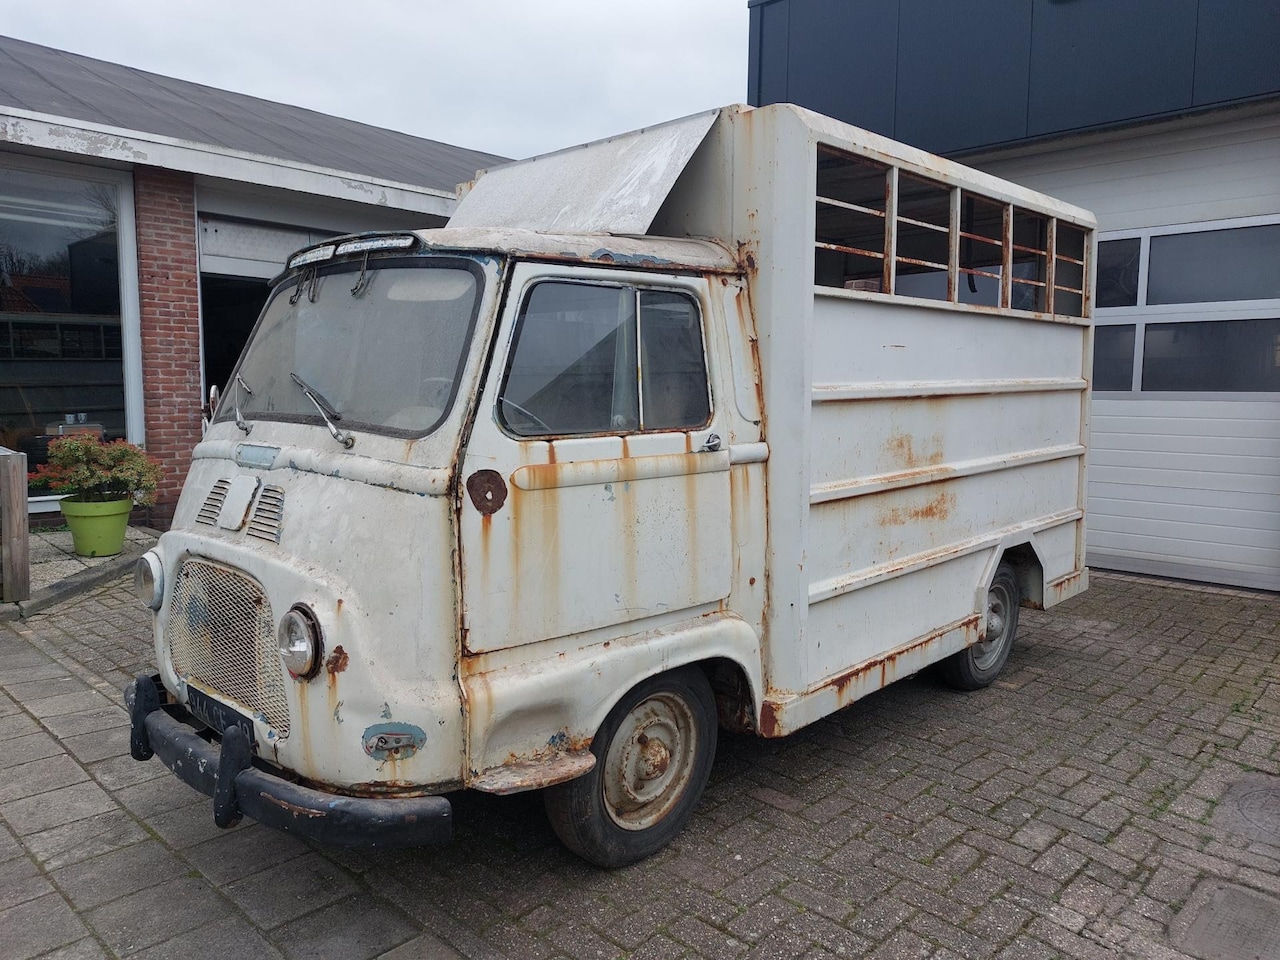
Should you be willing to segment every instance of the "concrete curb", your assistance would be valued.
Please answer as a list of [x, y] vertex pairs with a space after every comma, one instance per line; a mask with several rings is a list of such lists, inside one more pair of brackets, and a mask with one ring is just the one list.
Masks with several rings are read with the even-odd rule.
[[[11, 622], [27, 618], [80, 595], [107, 582], [124, 576], [131, 572], [136, 561], [150, 546], [126, 539], [124, 548], [120, 554], [95, 567], [88, 568], [50, 585], [33, 591], [29, 599], [15, 603], [0, 605], [0, 622]], [[140, 526], [143, 531], [158, 537], [160, 532]]]

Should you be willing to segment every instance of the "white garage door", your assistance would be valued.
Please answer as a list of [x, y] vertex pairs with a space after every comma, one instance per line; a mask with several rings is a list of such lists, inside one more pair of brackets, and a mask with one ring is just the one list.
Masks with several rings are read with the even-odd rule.
[[1089, 565], [1275, 590], [1280, 590], [1280, 409], [1280, 401], [1114, 399], [1100, 394], [1094, 399], [1088, 510], [1088, 561]]
[[1088, 562], [1096, 566], [1280, 591], [1280, 218], [1271, 217], [1113, 234], [1100, 243], [1089, 487]]

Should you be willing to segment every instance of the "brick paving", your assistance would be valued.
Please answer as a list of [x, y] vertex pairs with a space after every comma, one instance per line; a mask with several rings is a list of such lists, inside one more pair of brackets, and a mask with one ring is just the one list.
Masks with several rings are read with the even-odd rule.
[[1209, 882], [1226, 881], [1271, 897], [1280, 895], [1280, 825], [1269, 844], [1233, 831], [1215, 811], [1238, 781], [1280, 776], [1280, 598], [1098, 574], [1091, 592], [1047, 613], [1024, 611], [1020, 641], [1001, 680], [987, 691], [958, 695], [926, 675], [909, 679], [781, 742], [725, 735], [709, 790], [686, 834], [660, 856], [622, 871], [602, 873], [573, 858], [556, 843], [535, 796], [457, 796], [455, 841], [445, 848], [374, 855], [317, 848], [249, 823], [227, 832], [213, 827], [209, 801], [179, 783], [159, 763], [130, 761], [119, 687], [150, 666], [147, 618], [120, 582], [0, 631], [0, 960], [34, 957], [413, 958], [417, 957], [644, 958], [1002, 957], [1007, 958], [1175, 958], [1180, 910]]

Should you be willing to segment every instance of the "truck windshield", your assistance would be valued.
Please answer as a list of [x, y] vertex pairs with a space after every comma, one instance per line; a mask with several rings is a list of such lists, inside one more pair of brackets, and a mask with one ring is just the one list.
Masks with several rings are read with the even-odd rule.
[[365, 266], [360, 262], [333, 264], [292, 277], [274, 290], [219, 407], [216, 421], [237, 421], [236, 407], [244, 421], [263, 420], [325, 423], [325, 417], [298, 380], [323, 401], [328, 418], [347, 430], [365, 430], [397, 436], [421, 436], [434, 431], [452, 405], [475, 319], [481, 282], [479, 269], [469, 263], [398, 257]]

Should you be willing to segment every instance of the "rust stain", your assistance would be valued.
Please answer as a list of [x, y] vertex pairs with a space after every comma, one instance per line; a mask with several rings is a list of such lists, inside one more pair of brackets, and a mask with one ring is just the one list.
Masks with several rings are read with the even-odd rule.
[[557, 464], [557, 452], [554, 439], [553, 441], [548, 441], [548, 463], [553, 464]]
[[956, 504], [955, 494], [941, 492], [923, 505], [913, 507], [895, 506], [883, 511], [878, 519], [881, 526], [900, 526], [919, 521], [944, 521], [949, 517]]
[[[956, 627], [948, 626], [925, 637], [907, 646], [866, 662], [828, 681], [824, 686], [834, 688], [841, 708], [847, 704], [846, 697], [859, 682], [874, 672], [879, 672], [879, 689], [898, 678], [897, 670], [899, 661], [904, 657], [928, 650]], [[958, 625], [968, 633], [976, 630], [979, 617], [975, 614]]]
[[902, 465], [903, 469], [907, 471], [936, 466], [942, 463], [944, 459], [941, 435], [936, 434], [924, 441], [921, 450], [916, 449], [917, 439], [910, 434], [899, 432], [890, 436], [884, 444], [885, 450], [893, 463]]
[[1056, 582], [1051, 585], [1053, 590], [1060, 600], [1062, 595], [1070, 589], [1074, 589], [1080, 578], [1081, 574], [1076, 572], [1061, 580]]
[[508, 491], [505, 481], [497, 471], [486, 469], [474, 472], [466, 481], [466, 488], [470, 499], [476, 510], [485, 516], [492, 515], [502, 508], [507, 499]]
[[275, 806], [291, 813], [296, 817], [305, 817], [309, 819], [320, 819], [326, 816], [324, 811], [309, 809], [296, 805], [264, 792], [260, 794], [262, 799]]
[[774, 702], [767, 699], [762, 703], [759, 727], [760, 734], [766, 738], [775, 738], [781, 736], [780, 721], [777, 712], [777, 707]]
[[325, 668], [330, 677], [334, 677], [348, 668], [350, 659], [349, 656], [341, 645], [337, 645], [325, 662]]

